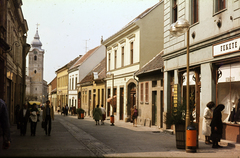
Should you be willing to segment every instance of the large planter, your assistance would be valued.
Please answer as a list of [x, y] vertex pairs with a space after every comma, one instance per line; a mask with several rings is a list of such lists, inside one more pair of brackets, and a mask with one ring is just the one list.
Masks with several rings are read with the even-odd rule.
[[185, 130], [185, 124], [177, 124], [176, 126], [175, 124], [175, 128], [176, 142], [176, 147], [179, 149], [185, 149], [185, 139], [186, 141], [185, 136], [186, 136], [185, 132], [186, 128]]

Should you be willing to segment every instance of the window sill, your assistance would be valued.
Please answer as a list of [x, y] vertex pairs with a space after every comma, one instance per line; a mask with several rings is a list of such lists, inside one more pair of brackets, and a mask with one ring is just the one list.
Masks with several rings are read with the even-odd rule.
[[223, 9], [213, 14], [213, 17], [227, 10], [227, 8]]
[[150, 102], [146, 102], [144, 103], [148, 105], [149, 103]]
[[141, 101], [140, 104], [143, 104], [143, 101]]

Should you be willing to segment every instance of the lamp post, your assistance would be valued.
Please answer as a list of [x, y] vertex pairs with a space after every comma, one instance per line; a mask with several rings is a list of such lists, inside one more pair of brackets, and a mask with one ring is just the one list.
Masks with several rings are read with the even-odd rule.
[[189, 95], [189, 26], [190, 26], [189, 22], [185, 19], [178, 19], [176, 22], [171, 25], [170, 30], [171, 35], [175, 36], [176, 37], [177, 37], [185, 33], [186, 31], [187, 33], [187, 62], [186, 60], [187, 68], [187, 87], [186, 102], [187, 100], [186, 115], [185, 121], [186, 129], [188, 129], [186, 128], [190, 125], [190, 121], [189, 104], [189, 98], [190, 100]]

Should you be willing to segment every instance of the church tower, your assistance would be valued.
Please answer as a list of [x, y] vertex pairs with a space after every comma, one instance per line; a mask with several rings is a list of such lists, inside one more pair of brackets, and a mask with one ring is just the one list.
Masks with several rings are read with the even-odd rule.
[[42, 44], [38, 33], [38, 29], [37, 27], [36, 33], [32, 42], [31, 43], [31, 48], [28, 54], [29, 56], [29, 60], [28, 71], [29, 75], [26, 82], [27, 86], [26, 91], [26, 96], [30, 97], [26, 100], [36, 100], [44, 103], [47, 97], [47, 82], [43, 80], [44, 62], [44, 49], [41, 48]]

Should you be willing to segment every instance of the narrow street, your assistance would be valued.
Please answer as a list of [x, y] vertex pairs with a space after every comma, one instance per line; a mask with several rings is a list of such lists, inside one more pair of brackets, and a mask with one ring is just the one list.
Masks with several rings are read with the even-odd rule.
[[41, 127], [40, 121], [37, 125], [36, 137], [30, 135], [30, 124], [28, 124], [27, 136], [20, 136], [19, 132], [16, 128], [16, 126], [11, 126], [11, 132], [12, 142], [10, 148], [7, 150], [0, 149], [0, 157], [8, 157], [12, 156], [16, 157], [20, 156], [21, 157], [57, 157], [61, 156], [74, 157], [145, 157], [218, 157], [237, 157], [240, 155], [240, 151], [235, 148], [225, 147], [221, 149], [212, 149], [210, 145], [205, 145], [203, 141], [199, 141], [199, 148], [196, 153], [186, 153], [185, 150], [180, 150], [175, 147], [175, 136], [168, 133], [160, 132], [160, 130], [156, 128], [142, 127], [144, 126], [132, 127], [132, 123], [126, 123], [122, 121], [117, 121], [114, 126], [110, 126], [109, 120], [106, 120], [105, 125], [96, 126], [94, 120], [88, 117], [84, 119], [77, 119], [77, 116], [66, 116], [55, 114], [55, 119], [52, 123], [52, 129], [51, 136], [46, 136], [44, 131]]

